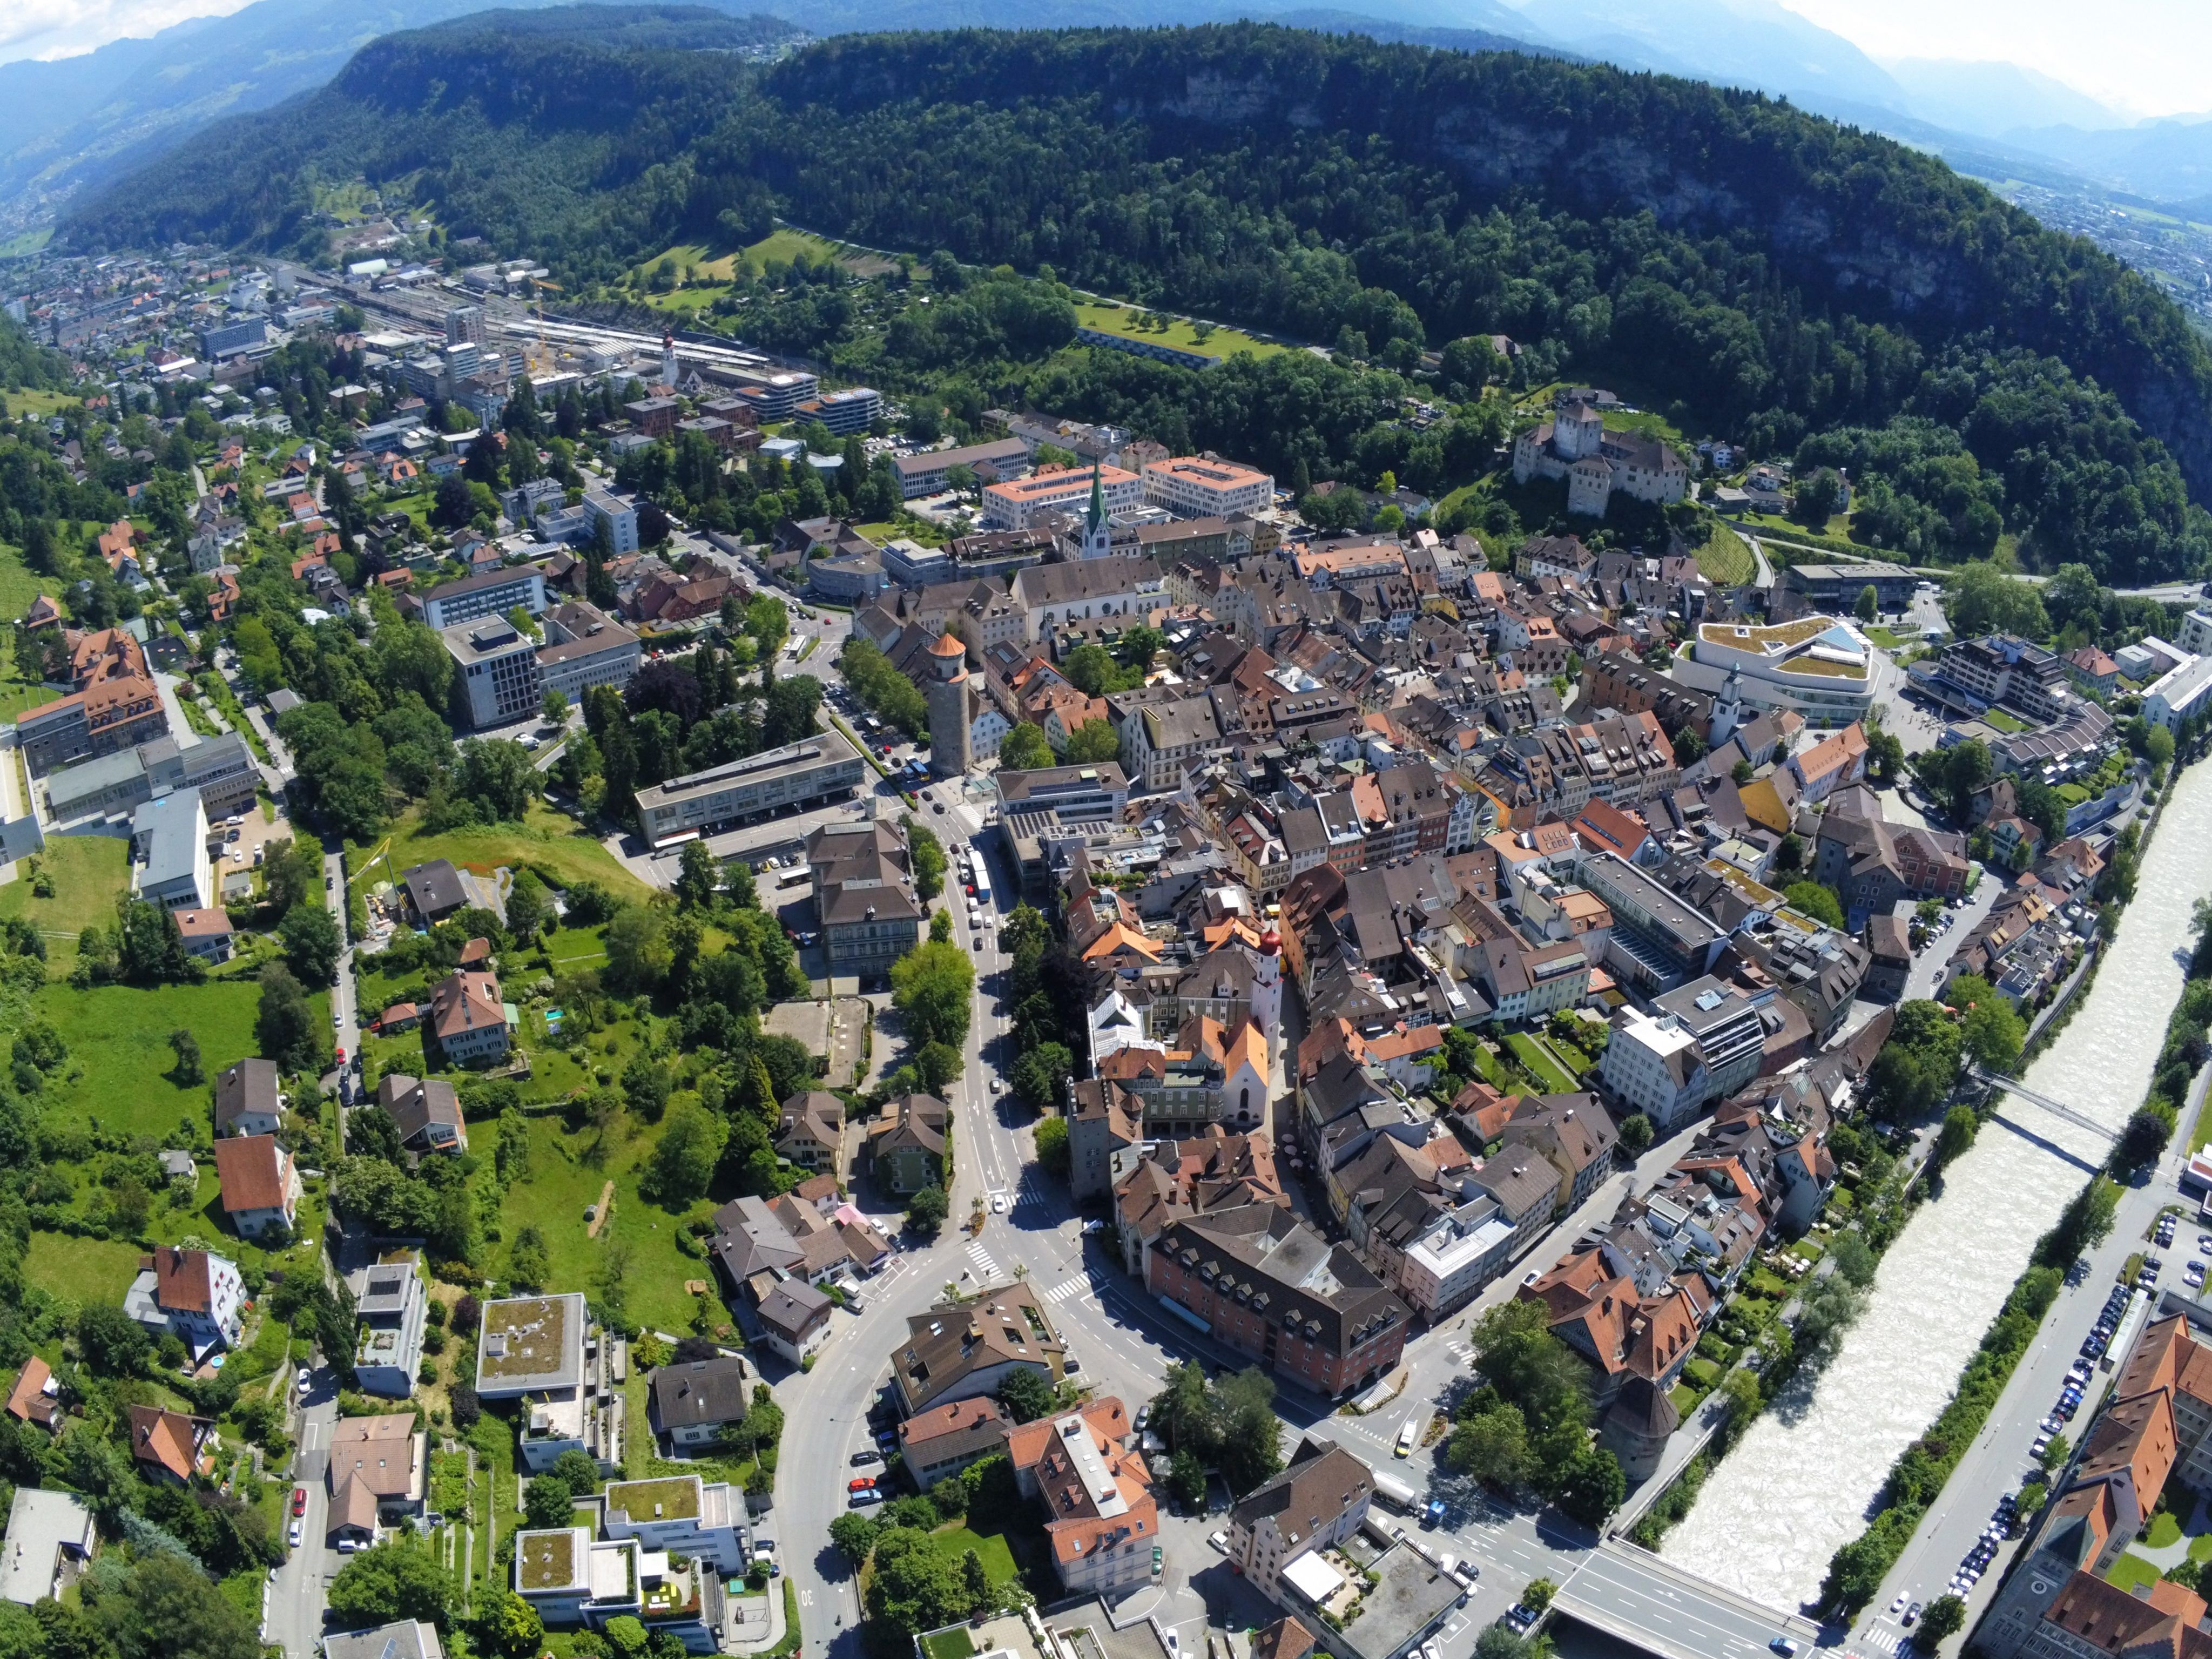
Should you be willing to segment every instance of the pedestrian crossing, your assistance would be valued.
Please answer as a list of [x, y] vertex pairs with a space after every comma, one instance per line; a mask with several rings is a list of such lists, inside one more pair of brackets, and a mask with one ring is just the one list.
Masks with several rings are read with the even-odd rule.
[[1043, 1299], [1049, 1304], [1058, 1304], [1073, 1298], [1091, 1294], [1092, 1287], [1087, 1277], [1072, 1279], [1044, 1293]]
[[1903, 1632], [1877, 1626], [1855, 1639], [1856, 1644], [1880, 1653], [1893, 1655], [1900, 1652], [1908, 1638]]
[[998, 1266], [988, 1249], [980, 1243], [970, 1243], [967, 1247], [967, 1252], [978, 1279], [987, 1283], [995, 1279], [999, 1272]]

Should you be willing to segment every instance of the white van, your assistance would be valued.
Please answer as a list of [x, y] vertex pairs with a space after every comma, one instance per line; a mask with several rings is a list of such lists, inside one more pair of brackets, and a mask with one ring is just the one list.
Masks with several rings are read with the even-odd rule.
[[1419, 1413], [1408, 1417], [1402, 1425], [1395, 1443], [1395, 1455], [1401, 1459], [1409, 1458], [1418, 1443], [1422, 1427]]

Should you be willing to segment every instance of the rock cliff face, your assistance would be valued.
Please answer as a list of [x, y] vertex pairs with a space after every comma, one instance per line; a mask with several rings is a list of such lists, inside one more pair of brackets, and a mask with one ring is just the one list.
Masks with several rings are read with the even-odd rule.
[[1528, 201], [1597, 220], [1649, 214], [1661, 227], [1758, 248], [1807, 303], [1889, 323], [1934, 349], [1969, 335], [2049, 355], [2117, 393], [2138, 422], [2172, 450], [2197, 495], [2212, 501], [2212, 356], [2156, 289], [2087, 244], [2052, 233], [1929, 156], [1747, 93], [1516, 54], [1429, 53], [1273, 29], [1244, 27], [1115, 35], [1098, 33], [845, 40], [800, 54], [769, 78], [771, 94], [787, 105], [826, 104], [850, 112], [919, 99], [1012, 108], [1027, 100], [1095, 94], [1108, 121], [1145, 127], [1152, 155], [1264, 142], [1285, 128], [1380, 137], [1399, 157], [1448, 170], [1473, 209]]

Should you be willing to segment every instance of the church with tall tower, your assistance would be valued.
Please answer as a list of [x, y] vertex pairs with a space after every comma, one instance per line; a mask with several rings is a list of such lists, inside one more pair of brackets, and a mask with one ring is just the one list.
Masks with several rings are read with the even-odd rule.
[[1098, 464], [1094, 458], [1091, 494], [1084, 520], [1079, 551], [1081, 558], [1086, 560], [1104, 558], [1111, 555], [1111, 526], [1104, 501]]

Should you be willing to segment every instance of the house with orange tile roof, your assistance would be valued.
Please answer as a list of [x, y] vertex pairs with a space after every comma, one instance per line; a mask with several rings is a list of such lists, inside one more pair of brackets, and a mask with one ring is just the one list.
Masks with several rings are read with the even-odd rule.
[[1863, 781], [1869, 758], [1868, 741], [1861, 724], [1855, 721], [1807, 750], [1790, 757], [1788, 763], [1801, 786], [1800, 805], [1818, 805], [1837, 788]]
[[221, 1184], [221, 1200], [228, 1218], [241, 1237], [254, 1237], [282, 1228], [288, 1232], [295, 1226], [302, 1186], [295, 1160], [270, 1135], [228, 1137], [214, 1143], [214, 1159]]
[[131, 1451], [142, 1475], [159, 1484], [187, 1485], [195, 1475], [210, 1473], [214, 1459], [204, 1449], [216, 1434], [214, 1421], [156, 1407], [133, 1404], [128, 1408]]
[[1137, 1431], [1121, 1399], [1105, 1395], [1075, 1411], [1008, 1428], [1003, 1440], [1019, 1492], [1047, 1513], [1045, 1529], [1055, 1572], [1068, 1592], [1118, 1596], [1153, 1580], [1153, 1547], [1160, 1534], [1149, 1468], [1133, 1445]]
[[34, 1424], [57, 1433], [63, 1423], [57, 1382], [46, 1361], [34, 1353], [25, 1362], [9, 1397], [6, 1408], [9, 1414], [21, 1421]]

